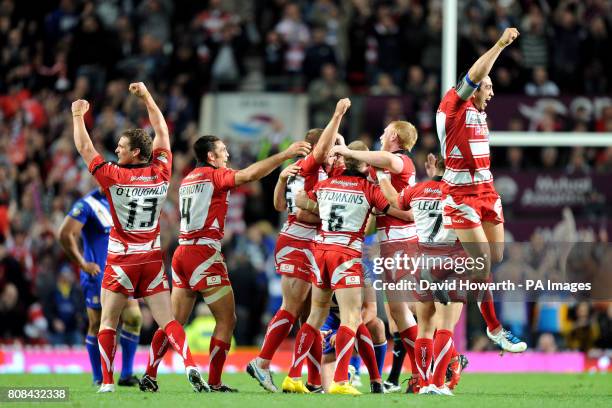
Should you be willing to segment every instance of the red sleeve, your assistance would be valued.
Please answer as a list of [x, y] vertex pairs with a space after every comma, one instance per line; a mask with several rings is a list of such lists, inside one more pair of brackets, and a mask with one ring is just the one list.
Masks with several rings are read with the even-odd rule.
[[386, 212], [390, 206], [388, 201], [383, 194], [379, 186], [368, 183], [370, 187], [369, 188], [369, 197], [367, 197], [370, 204], [380, 212]]
[[225, 168], [215, 169], [212, 173], [212, 178], [214, 186], [219, 189], [224, 190], [228, 190], [234, 188], [236, 185], [235, 178], [236, 170]]
[[172, 166], [172, 155], [170, 151], [162, 148], [158, 148], [153, 151], [151, 163], [153, 167], [157, 168], [161, 173], [165, 180], [170, 180], [171, 176]]
[[318, 202], [317, 193], [321, 186], [321, 182], [318, 182], [313, 188], [312, 190], [308, 191], [306, 191], [308, 198], [316, 202]]
[[119, 177], [119, 167], [113, 163], [105, 161], [101, 155], [98, 155], [90, 162], [88, 170], [95, 178], [102, 188], [106, 189], [116, 183]]
[[319, 168], [321, 167], [321, 164], [317, 163], [312, 154], [308, 154], [305, 158], [301, 160], [299, 164], [300, 164], [302, 176], [305, 176], [309, 174], [313, 174], [318, 175]]
[[408, 186], [400, 192], [398, 199], [399, 207], [400, 205], [400, 210], [407, 210], [411, 208], [411, 201], [414, 194], [414, 188], [410, 186]]
[[455, 88], [451, 88], [444, 96], [440, 104], [439, 110], [445, 113], [449, 117], [455, 116], [459, 111], [464, 104], [469, 102], [460, 98]]

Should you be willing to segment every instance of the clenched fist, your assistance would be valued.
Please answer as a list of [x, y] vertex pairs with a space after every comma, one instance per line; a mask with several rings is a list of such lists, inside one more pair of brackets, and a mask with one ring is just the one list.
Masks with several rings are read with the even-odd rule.
[[143, 97], [147, 95], [148, 91], [146, 87], [143, 82], [138, 82], [136, 83], [131, 83], [129, 86], [129, 91], [134, 95], [139, 97]]
[[498, 45], [503, 48], [510, 44], [520, 35], [519, 31], [515, 28], [511, 27], [512, 28], [506, 28], [503, 33], [498, 42]]
[[335, 114], [344, 115], [350, 107], [351, 106], [351, 102], [349, 98], [343, 98], [338, 101], [336, 106], [335, 113]]
[[85, 100], [80, 99], [73, 102], [71, 108], [73, 116], [82, 116], [88, 111], [89, 107], [89, 103]]

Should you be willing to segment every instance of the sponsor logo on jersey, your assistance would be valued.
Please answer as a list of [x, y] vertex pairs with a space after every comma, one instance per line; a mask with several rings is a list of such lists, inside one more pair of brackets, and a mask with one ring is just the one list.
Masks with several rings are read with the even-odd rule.
[[294, 265], [288, 264], [281, 264], [280, 267], [280, 271], [286, 273], [293, 273], [294, 271]]
[[347, 276], [345, 279], [345, 284], [348, 285], [356, 285], [360, 284], [360, 277], [358, 276]]
[[217, 285], [221, 284], [221, 277], [219, 276], [210, 276], [206, 278], [206, 281], [207, 285]]
[[154, 176], [132, 176], [130, 179], [131, 182], [136, 181], [141, 181], [145, 182], [150, 181], [154, 181], [159, 176], [155, 175], [152, 175]]
[[424, 189], [424, 193], [429, 194], [442, 194], [440, 189], [436, 188], [432, 188], [428, 187]]
[[157, 160], [162, 162], [164, 163], [168, 163], [167, 156], [168, 155], [164, 152], [160, 152], [157, 158]]
[[336, 184], [348, 187], [351, 186], [356, 187], [354, 186], [358, 186], [358, 182], [352, 182], [340, 180], [335, 179], [330, 182], [330, 184]]

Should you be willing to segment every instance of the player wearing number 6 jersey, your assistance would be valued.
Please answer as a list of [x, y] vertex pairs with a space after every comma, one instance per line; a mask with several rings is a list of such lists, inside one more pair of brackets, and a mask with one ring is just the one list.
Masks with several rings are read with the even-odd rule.
[[[172, 277], [174, 284], [172, 292], [172, 310], [179, 323], [185, 324], [193, 308], [199, 292], [217, 320], [210, 343], [209, 384], [213, 392], [233, 392], [237, 391], [221, 383], [221, 376], [236, 320], [234, 297], [221, 249], [230, 191], [240, 185], [263, 178], [287, 160], [300, 155], [307, 155], [310, 151], [310, 143], [297, 141], [284, 151], [237, 171], [226, 167], [229, 155], [224, 143], [215, 136], [203, 136], [194, 143], [194, 150], [198, 165], [183, 180], [179, 189], [179, 199], [181, 219], [180, 225], [179, 246], [174, 254], [172, 262]], [[146, 374], [141, 382], [143, 391], [157, 389], [156, 378], [158, 364], [168, 348], [166, 331], [158, 330], [153, 337]]]
[[[312, 153], [283, 171], [276, 186], [274, 199], [275, 207], [278, 211], [288, 210], [288, 217], [280, 232], [275, 250], [275, 262], [277, 273], [281, 274], [282, 305], [268, 325], [261, 351], [258, 356], [248, 364], [247, 371], [266, 391], [277, 392], [269, 368], [270, 363], [277, 349], [290, 332], [293, 325], [303, 308], [311, 287], [311, 276], [315, 263], [313, 251], [318, 222], [313, 223], [297, 219], [296, 194], [300, 191], [305, 190], [310, 191], [317, 182], [328, 177], [322, 166], [336, 139], [341, 120], [350, 106], [350, 100], [345, 98], [338, 101], [334, 114], [325, 129], [311, 129], [305, 138], [314, 145]], [[313, 390], [322, 390], [321, 386], [320, 365], [312, 363], [321, 359], [322, 351], [319, 340], [308, 362], [309, 377], [308, 386]]]
[[172, 316], [168, 284], [163, 267], [160, 240], [159, 214], [167, 194], [171, 173], [172, 160], [168, 129], [162, 114], [143, 83], [132, 83], [129, 88], [130, 92], [142, 99], [146, 106], [151, 124], [155, 132], [154, 141], [143, 129], [132, 129], [123, 132], [115, 152], [119, 158], [117, 163], [106, 162], [95, 149], [86, 129], [83, 117], [90, 108], [86, 100], [76, 100], [72, 105], [75, 146], [88, 166], [89, 170], [99, 183], [108, 199], [113, 220], [108, 247], [108, 253], [102, 285], [102, 313], [98, 337], [102, 366], [103, 382], [98, 392], [114, 392], [113, 363], [116, 347], [116, 330], [120, 315], [126, 304], [129, 296], [143, 297], [149, 306], [155, 320], [167, 335], [172, 346], [184, 360], [188, 379], [195, 391], [207, 391], [208, 387], [202, 380], [191, 355], [183, 328]]
[[[300, 208], [319, 214], [321, 224], [315, 240], [315, 248], [314, 253], [316, 264], [312, 278], [311, 310], [307, 321], [301, 328], [296, 337], [292, 367], [281, 385], [284, 392], [308, 393], [301, 380], [301, 368], [316, 342], [320, 342], [319, 330], [328, 316], [332, 294], [335, 292], [340, 311], [341, 320], [336, 337], [336, 366], [334, 381], [330, 387], [330, 394], [361, 394], [358, 390], [348, 383], [348, 366], [355, 344], [363, 359], [371, 362], [370, 380], [378, 385], [371, 388], [373, 392], [383, 392], [382, 384], [376, 362], [371, 335], [363, 323], [361, 315], [363, 276], [361, 260], [365, 226], [372, 209], [385, 214], [389, 208], [389, 204], [378, 187], [366, 179], [367, 164], [356, 160], [345, 160], [346, 170], [340, 175], [331, 177], [318, 183], [308, 194], [308, 200], [300, 195], [297, 204]], [[349, 148], [367, 150], [366, 146], [360, 141], [350, 143]]]

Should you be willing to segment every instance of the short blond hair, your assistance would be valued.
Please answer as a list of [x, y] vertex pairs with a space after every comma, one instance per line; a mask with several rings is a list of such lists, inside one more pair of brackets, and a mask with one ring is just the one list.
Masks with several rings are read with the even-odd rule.
[[[359, 140], [351, 142], [347, 147], [351, 150], [362, 151], [367, 151], [369, 150], [367, 146], [364, 142]], [[345, 161], [345, 166], [347, 170], [359, 171], [357, 170], [362, 162], [348, 157]]]
[[414, 125], [407, 121], [392, 121], [389, 125], [397, 134], [399, 139], [400, 146], [405, 150], [411, 150], [417, 142], [418, 134], [416, 128]]

